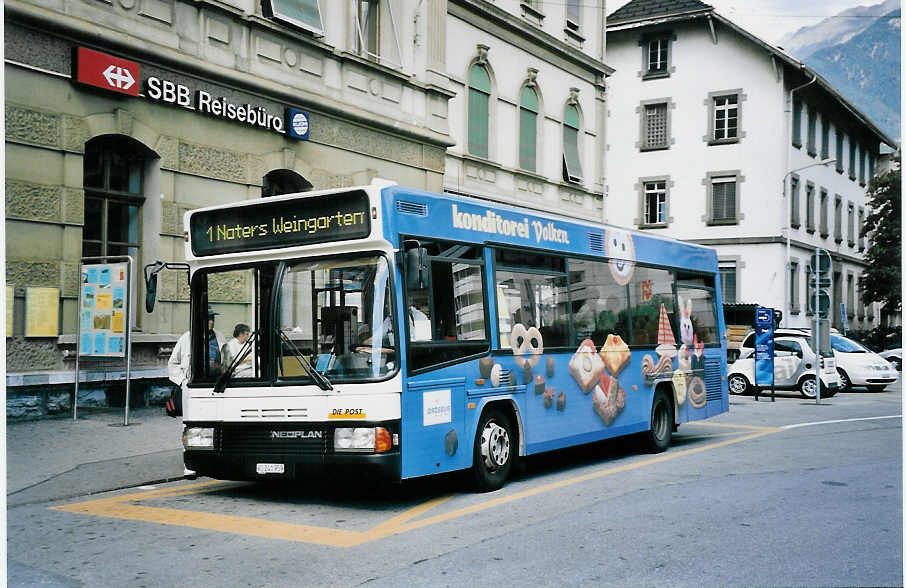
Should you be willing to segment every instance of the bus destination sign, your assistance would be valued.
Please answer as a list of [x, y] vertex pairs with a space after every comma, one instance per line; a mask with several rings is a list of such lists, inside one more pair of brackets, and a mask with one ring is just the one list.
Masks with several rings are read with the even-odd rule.
[[251, 205], [196, 212], [190, 216], [191, 249], [195, 256], [202, 256], [280, 248], [367, 237], [370, 233], [369, 201], [366, 192], [359, 190], [346, 193], [288, 200], [262, 201]]

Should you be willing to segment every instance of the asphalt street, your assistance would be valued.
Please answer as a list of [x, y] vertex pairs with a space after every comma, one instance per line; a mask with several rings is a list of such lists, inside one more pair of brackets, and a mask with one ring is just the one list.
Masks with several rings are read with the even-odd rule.
[[[108, 480], [121, 485], [131, 470], [114, 464], [152, 463], [178, 448], [178, 422], [154, 414], [136, 415], [139, 426], [123, 429], [95, 415], [90, 422], [12, 425], [7, 434], [57, 431], [58, 436], [91, 430], [119, 447], [95, 439], [103, 457], [61, 472], [47, 466], [11, 491], [8, 518], [9, 586], [159, 586], [182, 585], [225, 586], [464, 586], [474, 584], [564, 586], [755, 586], [902, 585], [902, 397], [899, 383], [884, 393], [844, 393], [818, 404], [793, 394], [779, 394], [776, 402], [731, 396], [731, 411], [707, 422], [682, 425], [669, 452], [656, 455], [641, 453], [631, 441], [612, 441], [535, 457], [503, 490], [483, 495], [472, 492], [463, 476], [443, 476], [391, 488], [368, 480], [303, 482], [293, 486], [212, 481], [167, 481], [157, 473], [136, 476], [120, 490], [89, 495], [69, 486], [67, 476], [84, 479], [107, 469], [120, 472]], [[128, 437], [153, 432], [165, 439], [152, 448]], [[168, 472], [178, 474], [182, 464], [166, 459]], [[15, 453], [28, 444], [9, 439]], [[55, 498], [41, 499], [35, 489]]]

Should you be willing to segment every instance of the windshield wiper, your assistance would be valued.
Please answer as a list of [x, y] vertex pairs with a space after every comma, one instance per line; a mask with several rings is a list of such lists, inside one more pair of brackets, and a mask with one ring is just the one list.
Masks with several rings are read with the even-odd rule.
[[252, 344], [259, 331], [255, 330], [249, 337], [240, 349], [238, 354], [233, 360], [225, 371], [218, 378], [213, 389], [215, 393], [221, 393], [224, 391], [234, 372], [239, 365], [248, 355], [252, 349]]
[[313, 367], [292, 341], [286, 335], [282, 329], [277, 329], [283, 342], [287, 344], [295, 354], [297, 360], [306, 372], [322, 390], [329, 391], [334, 389], [329, 379], [323, 374]]

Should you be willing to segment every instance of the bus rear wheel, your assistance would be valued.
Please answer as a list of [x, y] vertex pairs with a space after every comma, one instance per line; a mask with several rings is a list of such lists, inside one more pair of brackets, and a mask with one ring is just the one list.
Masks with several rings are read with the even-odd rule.
[[645, 444], [648, 451], [652, 453], [659, 453], [665, 451], [669, 446], [672, 438], [673, 422], [672, 405], [666, 393], [661, 388], [655, 392], [652, 404], [651, 415], [651, 426], [645, 435]]
[[477, 488], [481, 492], [493, 491], [501, 488], [507, 480], [512, 469], [518, 445], [512, 422], [508, 415], [498, 408], [490, 407], [483, 412], [477, 429], [473, 453], [473, 474]]

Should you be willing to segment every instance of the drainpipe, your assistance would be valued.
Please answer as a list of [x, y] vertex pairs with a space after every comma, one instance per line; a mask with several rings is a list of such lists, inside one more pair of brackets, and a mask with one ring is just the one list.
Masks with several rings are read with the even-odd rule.
[[791, 89], [789, 93], [787, 113], [788, 119], [787, 124], [788, 134], [786, 148], [786, 170], [783, 181], [783, 200], [785, 207], [786, 225], [786, 259], [785, 272], [783, 278], [785, 295], [784, 300], [783, 327], [789, 327], [789, 317], [791, 306], [790, 278], [791, 262], [791, 199], [788, 199], [787, 178], [789, 174], [791, 159], [793, 126], [793, 119], [792, 114], [794, 93], [814, 83], [817, 79], [817, 75], [813, 73], [810, 81]]

